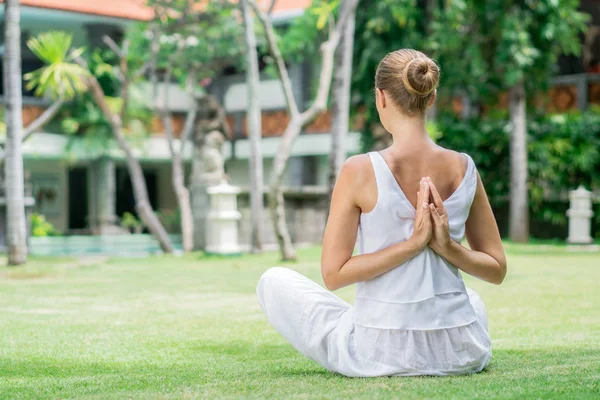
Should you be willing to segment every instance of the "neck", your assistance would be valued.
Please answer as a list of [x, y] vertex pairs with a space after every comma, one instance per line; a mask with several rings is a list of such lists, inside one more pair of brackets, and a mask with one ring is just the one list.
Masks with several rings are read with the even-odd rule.
[[428, 135], [426, 128], [426, 120], [425, 116], [408, 117], [404, 116], [399, 116], [389, 123], [391, 127], [390, 132], [393, 138], [393, 143], [390, 149], [391, 152], [396, 153], [402, 153], [413, 152], [418, 149], [432, 144], [432, 142]]

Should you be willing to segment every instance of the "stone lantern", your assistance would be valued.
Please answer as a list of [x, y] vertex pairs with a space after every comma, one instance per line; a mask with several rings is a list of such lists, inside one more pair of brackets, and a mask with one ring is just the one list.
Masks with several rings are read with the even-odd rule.
[[582, 185], [576, 190], [569, 192], [570, 206], [566, 214], [569, 220], [569, 234], [567, 240], [569, 243], [576, 244], [588, 244], [592, 242], [591, 231], [591, 219], [593, 215], [592, 206], [592, 193], [584, 188]]
[[223, 182], [223, 183], [208, 188], [207, 193], [210, 198], [210, 210], [207, 216], [206, 233], [206, 246], [205, 251], [210, 254], [234, 255], [241, 253], [238, 241], [238, 222], [241, 218], [241, 214], [237, 208], [237, 196], [241, 189]]

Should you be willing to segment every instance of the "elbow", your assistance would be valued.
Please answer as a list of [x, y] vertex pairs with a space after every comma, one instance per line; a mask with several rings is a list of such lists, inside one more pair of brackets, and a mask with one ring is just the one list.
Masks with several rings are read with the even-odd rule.
[[502, 262], [504, 263], [499, 263], [499, 268], [498, 272], [491, 281], [491, 283], [498, 285], [500, 285], [504, 280], [506, 276], [507, 272], [507, 267], [506, 262]]
[[334, 291], [340, 288], [341, 287], [337, 281], [331, 277], [326, 277], [324, 274], [323, 277], [323, 281], [326, 288], [331, 291]]
[[337, 274], [336, 274], [322, 270], [322, 276], [323, 282], [326, 288], [331, 291], [335, 291], [341, 287], [337, 278]]

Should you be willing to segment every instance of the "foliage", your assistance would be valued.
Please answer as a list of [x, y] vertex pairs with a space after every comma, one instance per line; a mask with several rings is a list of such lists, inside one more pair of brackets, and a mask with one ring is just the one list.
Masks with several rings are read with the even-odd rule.
[[83, 53], [84, 48], [71, 49], [72, 35], [61, 31], [50, 31], [31, 38], [27, 42], [27, 46], [40, 60], [44, 62], [45, 66], [24, 75], [24, 79], [28, 82], [26, 86], [29, 91], [35, 89], [35, 96], [42, 96], [47, 95], [56, 99], [60, 97], [69, 100], [86, 91], [86, 87], [82, 79], [90, 73], [85, 69], [72, 61]]
[[[494, 355], [490, 367], [481, 374], [450, 377], [409, 377], [353, 379], [330, 373], [296, 351], [269, 323], [258, 305], [255, 291], [260, 275], [270, 266], [279, 265], [278, 254], [270, 253], [235, 258], [211, 259], [192, 254], [181, 257], [117, 258], [104, 261], [100, 258], [68, 259], [32, 257], [25, 268], [0, 267], [0, 308], [2, 312], [2, 361], [0, 365], [0, 397], [7, 399], [296, 399], [300, 398], [337, 399], [598, 399], [598, 368], [600, 361], [597, 308], [600, 303], [598, 253], [573, 254], [557, 246], [507, 246], [509, 271], [503, 286], [497, 287], [465, 275], [466, 285], [476, 291], [486, 303]], [[320, 248], [299, 249], [302, 261], [292, 267], [320, 284]], [[352, 303], [355, 287], [345, 288], [335, 294]]]
[[[70, 101], [69, 106], [62, 109], [56, 121], [49, 124], [52, 130], [84, 138], [84, 145], [92, 150], [107, 150], [113, 145], [112, 132], [108, 122], [87, 91], [82, 78], [93, 74], [98, 80], [107, 96], [107, 102], [114, 107], [120, 106], [119, 92], [121, 84], [116, 73], [117, 58], [112, 50], [97, 48], [84, 55], [84, 48], [71, 49], [72, 35], [59, 31], [43, 32], [28, 41], [28, 45], [34, 54], [45, 63], [44, 67], [25, 75], [30, 90], [36, 87], [36, 95], [48, 94], [54, 97], [60, 96]], [[135, 142], [145, 138], [149, 130], [151, 115], [146, 105], [147, 102], [139, 87], [134, 83], [131, 88], [124, 120], [124, 130], [128, 139]], [[87, 55], [88, 70], [75, 63], [74, 58]], [[69, 147], [74, 143], [70, 141]]]
[[138, 234], [142, 232], [144, 226], [142, 221], [137, 218], [131, 213], [125, 212], [121, 218], [121, 226], [126, 229], [133, 233]]
[[[528, 165], [530, 178], [529, 191], [531, 214], [540, 227], [554, 225], [559, 227], [551, 232], [538, 229], [537, 235], [566, 236], [566, 222], [565, 211], [567, 204], [567, 191], [582, 185], [596, 192], [600, 192], [600, 177], [596, 171], [600, 171], [600, 113], [593, 110], [582, 114], [578, 113], [543, 116], [528, 121]], [[506, 178], [510, 172], [509, 147], [510, 130], [508, 119], [493, 117], [475, 118], [461, 120], [450, 113], [439, 115], [436, 126], [442, 136], [438, 140], [439, 145], [470, 154], [474, 159], [491, 202], [497, 210], [507, 204], [510, 187]], [[594, 230], [600, 236], [600, 204], [596, 204]], [[536, 223], [531, 223], [535, 235]], [[504, 225], [504, 221], [499, 221], [500, 225]]]
[[332, 17], [337, 13], [337, 8], [339, 1], [314, 0], [304, 13], [290, 21], [289, 24], [277, 27], [276, 33], [279, 35], [279, 48], [285, 60], [298, 63], [310, 58], [318, 56], [319, 48], [319, 44], [326, 40], [327, 31], [324, 29], [328, 27]]
[[497, 102], [499, 93], [509, 88], [519, 81], [525, 81], [527, 93], [537, 93], [546, 89], [556, 69], [559, 54], [578, 54], [581, 46], [580, 35], [584, 29], [588, 16], [578, 11], [579, 0], [558, 1], [554, 0], [492, 0], [483, 2], [474, 0], [454, 0], [445, 2], [436, 2], [430, 23], [431, 31], [424, 46], [440, 63], [445, 74], [442, 86], [448, 93], [454, 93], [456, 89], [465, 91], [472, 101], [490, 104]]
[[151, 0], [147, 3], [155, 9], [156, 18], [148, 23], [139, 23], [127, 32], [127, 36], [131, 43], [130, 54], [130, 62], [141, 65], [152, 60], [152, 42], [158, 43], [159, 49], [156, 61], [156, 67], [159, 73], [163, 73], [170, 68], [173, 78], [183, 84], [189, 74], [193, 72], [195, 82], [213, 78], [224, 67], [228, 66], [242, 67], [243, 29], [240, 19], [237, 2], [228, 1], [206, 2], [197, 0], [187, 1]]
[[50, 222], [46, 220], [45, 216], [37, 213], [31, 213], [31, 232], [32, 236], [37, 237], [56, 236], [60, 236], [61, 232], [56, 229]]
[[374, 143], [370, 132], [379, 120], [374, 106], [373, 85], [374, 75], [378, 62], [390, 51], [407, 47], [423, 50], [435, 59], [441, 65], [442, 77], [438, 94], [440, 98], [439, 105], [447, 104], [457, 94], [467, 94], [472, 103], [479, 106], [496, 104], [500, 94], [519, 80], [524, 79], [528, 93], [537, 93], [547, 89], [554, 72], [559, 54], [576, 54], [580, 49], [580, 34], [584, 29], [588, 16], [578, 11], [579, 1], [533, 0], [515, 1], [496, 0], [486, 1], [467, 0], [437, 1], [385, 0], [370, 4], [357, 14], [357, 23], [355, 37], [355, 59], [353, 90], [366, 110], [363, 138], [363, 149], [369, 149]]

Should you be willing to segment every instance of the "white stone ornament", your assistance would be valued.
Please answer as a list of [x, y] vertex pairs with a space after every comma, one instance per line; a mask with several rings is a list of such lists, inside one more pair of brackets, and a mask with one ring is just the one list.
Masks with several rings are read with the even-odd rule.
[[207, 192], [210, 198], [210, 210], [207, 217], [206, 246], [206, 252], [212, 254], [232, 255], [241, 253], [238, 241], [238, 222], [241, 218], [241, 214], [237, 208], [237, 196], [241, 189], [223, 182], [218, 185], [207, 188]]
[[588, 244], [592, 242], [591, 231], [591, 219], [593, 215], [592, 206], [592, 193], [584, 188], [582, 185], [576, 190], [569, 192], [570, 206], [566, 214], [569, 220], [569, 236], [568, 234], [567, 242], [574, 244]]

